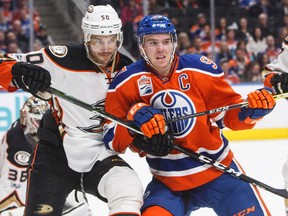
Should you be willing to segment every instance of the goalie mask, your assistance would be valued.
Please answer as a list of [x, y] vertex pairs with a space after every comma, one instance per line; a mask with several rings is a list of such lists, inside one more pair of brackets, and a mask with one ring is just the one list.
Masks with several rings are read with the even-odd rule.
[[[95, 6], [91, 5], [88, 7], [84, 17], [83, 17], [81, 26], [83, 33], [84, 44], [87, 54], [87, 56], [93, 63], [98, 64], [97, 62], [93, 61], [90, 51], [89, 47], [89, 43], [91, 40], [93, 35], [102, 36], [107, 36], [116, 35], [116, 47], [115, 52], [121, 48], [123, 41], [122, 23], [120, 18], [119, 18], [117, 13], [113, 7], [108, 4], [106, 6], [102, 5]], [[111, 60], [113, 60], [114, 54]]]
[[137, 32], [137, 42], [142, 56], [148, 64], [155, 68], [151, 63], [146, 54], [142, 46], [143, 46], [144, 42], [144, 38], [146, 35], [153, 34], [170, 34], [172, 42], [173, 42], [173, 51], [171, 55], [171, 59], [169, 64], [168, 66], [169, 68], [174, 58], [175, 51], [177, 46], [177, 37], [176, 30], [172, 22], [166, 17], [162, 15], [157, 14], [155, 15], [150, 15], [145, 17], [140, 21]]
[[32, 145], [38, 142], [37, 134], [37, 130], [39, 126], [39, 123], [43, 116], [46, 110], [50, 108], [48, 102], [41, 100], [38, 98], [32, 96], [25, 102], [21, 110], [20, 111], [20, 123], [23, 129], [25, 137], [27, 138], [29, 142], [32, 142]]

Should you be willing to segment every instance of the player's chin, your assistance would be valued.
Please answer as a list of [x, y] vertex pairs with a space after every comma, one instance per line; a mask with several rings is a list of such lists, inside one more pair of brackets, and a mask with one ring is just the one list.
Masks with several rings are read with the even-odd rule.
[[98, 57], [98, 61], [100, 64], [104, 64], [105, 65], [109, 63], [111, 61], [112, 55], [103, 55], [102, 57], [102, 55]]
[[157, 65], [157, 67], [167, 67], [169, 63], [169, 60], [168, 62], [166, 57], [165, 59], [156, 59], [154, 65]]

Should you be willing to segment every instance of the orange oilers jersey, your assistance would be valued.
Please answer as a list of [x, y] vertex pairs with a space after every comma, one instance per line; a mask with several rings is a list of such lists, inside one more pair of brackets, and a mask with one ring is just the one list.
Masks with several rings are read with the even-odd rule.
[[[100, 107], [104, 107], [106, 92], [111, 81], [121, 68], [132, 63], [132, 60], [118, 52], [116, 56], [115, 67], [111, 65], [105, 68], [100, 68], [95, 65], [87, 58], [85, 49], [83, 45], [77, 46], [50, 46], [40, 50], [24, 54], [20, 53], [10, 54], [4, 54], [18, 61], [23, 61], [38, 65], [49, 71], [51, 75], [51, 86], [63, 92], [87, 103]], [[69, 167], [78, 172], [88, 172], [98, 160], [102, 160], [116, 153], [106, 149], [103, 140], [103, 123], [104, 119], [87, 110], [58, 97], [53, 97], [52, 102], [53, 112], [64, 129], [63, 144], [67, 158]], [[11, 73], [12, 63], [3, 57], [0, 65], [0, 85], [7, 90], [12, 87], [10, 85], [12, 77]]]
[[[136, 62], [120, 71], [110, 86], [107, 95], [105, 107], [106, 111], [122, 119], [125, 119], [129, 109], [134, 103], [143, 102], [161, 110], [166, 120], [195, 113], [213, 109], [224, 106], [238, 103], [243, 101], [240, 95], [234, 91], [224, 79], [222, 69], [207, 57], [198, 55], [184, 55], [175, 58], [172, 66], [173, 70], [168, 79], [161, 79], [154, 72], [150, 71], [143, 60]], [[202, 154], [218, 161], [226, 165], [230, 165], [233, 155], [228, 144], [227, 140], [223, 135], [220, 128], [227, 127], [233, 130], [239, 130], [252, 128], [255, 124], [247, 124], [239, 121], [238, 115], [239, 109], [233, 109], [229, 111], [200, 116], [195, 118], [189, 118], [172, 123], [167, 124], [174, 137], [177, 144], [184, 147]], [[146, 158], [152, 173], [155, 177], [164, 183], [174, 191], [187, 190], [204, 184], [214, 179], [223, 173], [208, 165], [202, 163], [174, 149], [169, 155], [162, 157], [147, 155]], [[112, 122], [105, 124], [104, 141], [108, 147], [122, 153], [133, 140], [125, 128]]]

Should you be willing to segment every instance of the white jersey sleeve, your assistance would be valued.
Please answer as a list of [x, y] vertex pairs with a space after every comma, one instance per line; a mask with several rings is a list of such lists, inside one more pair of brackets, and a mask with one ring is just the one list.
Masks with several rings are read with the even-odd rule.
[[288, 73], [288, 62], [287, 64], [288, 56], [288, 44], [282, 43], [282, 49], [278, 56], [271, 62], [265, 66], [265, 71], [270, 72], [283, 72]]
[[[46, 53], [44, 48], [40, 49], [40, 50], [27, 53], [10, 53], [6, 54], [7, 56], [16, 60], [17, 61], [30, 62], [28, 63], [36, 64], [48, 70], [51, 75], [52, 79], [52, 87], [53, 85], [57, 87], [62, 83], [64, 82], [66, 77], [64, 73], [60, 73], [59, 74], [57, 65], [55, 65], [51, 59], [49, 59]], [[67, 52], [67, 48], [64, 46], [55, 46], [57, 48], [53, 48], [54, 46], [52, 46], [47, 49], [53, 50], [55, 54], [61, 57], [60, 53], [64, 53]], [[56, 51], [58, 47], [59, 51]]]
[[[9, 57], [22, 61], [29, 62], [41, 66], [50, 72], [51, 76], [51, 86], [86, 103], [104, 107], [107, 89], [109, 85], [107, 80], [115, 76], [116, 72], [99, 73], [95, 70], [95, 66], [86, 58], [86, 52], [84, 47], [66, 46], [50, 46], [43, 49], [24, 54], [14, 53], [16, 54], [8, 54]], [[103, 140], [103, 124], [104, 118], [99, 117], [91, 119], [95, 114], [74, 104], [63, 99], [53, 96], [53, 106], [54, 110], [57, 114], [65, 132], [63, 139], [63, 144], [65, 152], [67, 156], [68, 164], [70, 168], [78, 172], [89, 172], [97, 160], [102, 160], [112, 155], [116, 154], [105, 147]]]

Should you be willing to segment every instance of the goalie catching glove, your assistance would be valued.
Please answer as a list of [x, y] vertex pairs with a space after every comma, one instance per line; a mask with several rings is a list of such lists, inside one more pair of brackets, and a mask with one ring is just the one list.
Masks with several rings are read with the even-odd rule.
[[29, 92], [33, 95], [42, 99], [42, 98], [37, 95], [38, 91], [43, 92], [47, 90], [50, 87], [51, 83], [51, 76], [49, 72], [45, 69], [39, 66], [31, 64], [24, 62], [18, 62], [12, 66], [12, 76], [13, 74], [12, 81], [13, 85], [24, 90], [25, 91]]
[[149, 154], [156, 156], [165, 156], [169, 154], [173, 148], [173, 140], [172, 135], [171, 135], [167, 133], [163, 134], [158, 134], [154, 135], [150, 138], [147, 137], [142, 135], [137, 134], [132, 143], [137, 148]]
[[144, 103], [137, 103], [132, 106], [128, 112], [127, 118], [129, 121], [133, 121], [133, 122], [137, 128], [138, 127], [144, 135], [150, 138], [155, 134], [164, 134], [167, 130], [166, 122], [165, 121], [164, 117], [159, 109], [156, 109]]
[[239, 117], [240, 121], [244, 121], [244, 122], [249, 124], [261, 119], [266, 115], [270, 113], [274, 108], [276, 104], [275, 100], [271, 94], [265, 89], [260, 89], [262, 90], [257, 90], [248, 94], [247, 103], [248, 101], [248, 106], [246, 107], [242, 107], [240, 112], [239, 113]]

